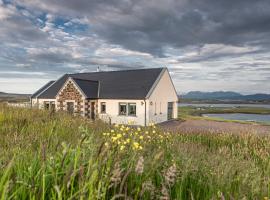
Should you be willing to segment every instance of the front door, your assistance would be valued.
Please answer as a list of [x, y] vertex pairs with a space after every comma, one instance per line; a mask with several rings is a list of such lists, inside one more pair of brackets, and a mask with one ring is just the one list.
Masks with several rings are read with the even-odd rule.
[[67, 102], [67, 112], [71, 114], [75, 113], [74, 112], [74, 102]]
[[91, 119], [94, 120], [95, 118], [95, 102], [91, 102]]
[[168, 120], [171, 120], [173, 117], [173, 102], [168, 102], [168, 106], [167, 115]]

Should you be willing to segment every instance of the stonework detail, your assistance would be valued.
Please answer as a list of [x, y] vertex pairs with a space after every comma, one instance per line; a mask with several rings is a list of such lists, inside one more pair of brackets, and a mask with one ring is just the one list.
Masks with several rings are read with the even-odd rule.
[[57, 105], [59, 110], [66, 110], [66, 101], [74, 101], [75, 103], [75, 105], [74, 109], [75, 113], [84, 113], [84, 109], [83, 111], [84, 105], [84, 98], [82, 94], [78, 90], [72, 81], [68, 81], [65, 86], [60, 92], [57, 98]]

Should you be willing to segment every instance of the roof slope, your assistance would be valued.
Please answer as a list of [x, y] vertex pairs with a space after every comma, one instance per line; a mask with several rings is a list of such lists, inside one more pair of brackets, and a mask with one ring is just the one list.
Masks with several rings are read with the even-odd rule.
[[82, 91], [86, 96], [86, 98], [98, 98], [99, 81], [98, 83], [98, 81], [86, 80], [74, 78], [72, 78], [77, 85]]
[[38, 90], [33, 94], [32, 94], [31, 98], [35, 98], [41, 93], [45, 90], [56, 81], [50, 81], [47, 83]]
[[[66, 74], [64, 75], [39, 96], [39, 98], [50, 99], [55, 98], [56, 95], [68, 78], [70, 77], [74, 79], [79, 79], [93, 81], [99, 81], [99, 98], [110, 99], [141, 99], [145, 98], [147, 94], [164, 68], [152, 68], [150, 69], [142, 69], [132, 70], [118, 71], [98, 72], [88, 73]], [[82, 87], [86, 87], [85, 84], [86, 82], [81, 81]]]

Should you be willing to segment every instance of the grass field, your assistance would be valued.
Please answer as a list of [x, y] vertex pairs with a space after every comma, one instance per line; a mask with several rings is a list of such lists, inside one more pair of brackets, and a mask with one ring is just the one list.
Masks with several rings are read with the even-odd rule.
[[143, 128], [133, 128], [125, 126], [116, 126], [110, 127], [100, 122], [91, 123], [79, 117], [72, 117], [64, 113], [51, 113], [43, 111], [12, 108], [0, 105], [0, 199], [7, 199], [156, 199], [267, 199], [270, 195], [270, 138], [266, 136], [258, 136], [254, 134], [236, 135], [228, 134], [172, 133], [163, 132], [154, 126]]

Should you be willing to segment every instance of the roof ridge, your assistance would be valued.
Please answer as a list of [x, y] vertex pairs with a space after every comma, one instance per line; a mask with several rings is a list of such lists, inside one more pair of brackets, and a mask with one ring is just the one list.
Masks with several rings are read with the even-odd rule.
[[97, 80], [91, 80], [87, 79], [77, 78], [69, 76], [69, 78], [72, 78], [74, 80], [79, 80], [91, 82], [100, 82]]
[[88, 74], [103, 73], [116, 72], [120, 72], [135, 71], [146, 70], [161, 69], [168, 68], [166, 67], [158, 67], [156, 68], [146, 68], [134, 69], [118, 70], [107, 71], [91, 72], [75, 73], [67, 74], [70, 75], [84, 74]]

